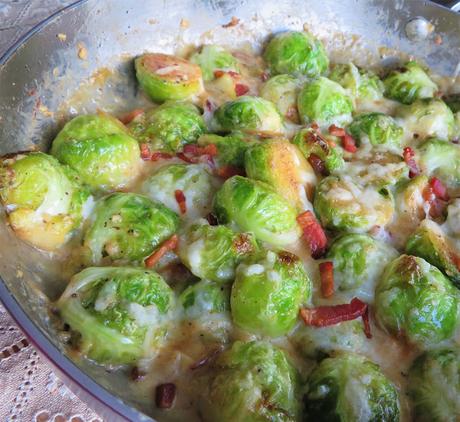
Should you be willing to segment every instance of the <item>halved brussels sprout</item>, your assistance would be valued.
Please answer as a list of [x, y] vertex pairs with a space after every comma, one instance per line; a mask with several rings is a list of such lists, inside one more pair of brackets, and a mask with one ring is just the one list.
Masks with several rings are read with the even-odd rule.
[[295, 255], [285, 251], [275, 252], [267, 251], [264, 257], [238, 266], [235, 282], [232, 286], [231, 299], [231, 310], [233, 319], [236, 325], [248, 331], [272, 337], [277, 337], [288, 333], [294, 326], [297, 320], [300, 306], [308, 304], [311, 298], [311, 282], [304, 268], [301, 260]]
[[365, 234], [347, 234], [342, 236], [333, 243], [327, 255], [327, 260], [334, 262], [334, 284], [336, 289], [345, 291], [360, 288], [360, 297], [364, 297], [368, 301], [372, 301], [375, 289], [375, 285], [387, 264], [398, 256], [397, 251], [392, 247]]
[[235, 422], [262, 421], [293, 422], [299, 420], [300, 412], [299, 398], [300, 392], [299, 377], [296, 370], [289, 362], [283, 352], [267, 342], [255, 341], [249, 343], [235, 342], [231, 348], [220, 355], [215, 363], [210, 379], [205, 384], [200, 396], [201, 413], [205, 421]]
[[416, 359], [409, 372], [409, 395], [414, 404], [416, 420], [422, 422], [438, 422], [457, 421], [460, 416], [460, 403], [459, 399], [460, 393], [460, 350], [456, 348], [449, 349], [444, 348], [427, 352]]
[[394, 70], [384, 79], [385, 91], [385, 95], [389, 98], [393, 99], [405, 104], [410, 104], [418, 99], [433, 98], [438, 88], [437, 86], [418, 63], [414, 61], [409, 61], [400, 69]]
[[347, 64], [336, 64], [333, 68], [329, 76], [330, 79], [340, 84], [344, 88], [348, 90], [353, 97], [360, 99], [378, 100], [383, 97], [384, 85], [382, 81], [372, 72], [357, 68], [352, 62]]
[[340, 126], [346, 125], [352, 121], [353, 103], [344, 88], [337, 83], [324, 77], [320, 77], [312, 82], [305, 85], [299, 93], [297, 102], [300, 121], [306, 124], [313, 122], [317, 123], [320, 127], [325, 128], [332, 124]]
[[299, 123], [299, 119], [297, 109], [297, 97], [300, 86], [299, 80], [292, 76], [288, 75], [278, 75], [271, 78], [262, 85], [260, 93], [261, 97], [274, 103], [282, 115], [287, 119], [295, 123]]
[[83, 240], [84, 253], [86, 262], [91, 265], [99, 265], [106, 261], [139, 262], [150, 254], [164, 241], [173, 235], [178, 230], [179, 220], [177, 215], [160, 203], [155, 202], [144, 196], [132, 193], [114, 193], [98, 201]]
[[40, 152], [32, 152], [25, 154], [17, 154], [11, 157], [2, 159], [0, 167], [0, 199], [7, 212], [9, 223], [18, 237], [41, 249], [52, 251], [63, 245], [69, 238], [72, 231], [80, 226], [83, 216], [85, 204], [89, 198], [89, 192], [81, 186], [74, 173], [68, 168], [62, 165], [53, 157]]
[[148, 143], [154, 151], [165, 151], [171, 153], [180, 152], [185, 144], [196, 142], [199, 137], [206, 132], [206, 127], [203, 119], [197, 107], [190, 103], [184, 102], [168, 102], [160, 106], [144, 113], [130, 123], [129, 128], [134, 137], [141, 142]]
[[423, 172], [429, 175], [438, 177], [448, 188], [458, 188], [460, 185], [460, 146], [452, 143], [436, 139], [425, 141], [418, 149], [418, 163]]
[[283, 133], [283, 119], [273, 103], [262, 98], [250, 96], [241, 96], [235, 100], [227, 102], [220, 106], [215, 112], [211, 126], [218, 132], [223, 132], [240, 131], [257, 134], [263, 134], [274, 135]]
[[293, 343], [302, 356], [308, 359], [317, 359], [338, 351], [359, 351], [364, 345], [366, 341], [362, 321], [358, 320], [353, 320], [339, 323], [331, 326], [321, 327], [307, 326], [303, 323], [299, 324], [290, 338]]
[[419, 256], [438, 268], [453, 281], [456, 285], [460, 287], [460, 269], [457, 267], [458, 257], [460, 258], [460, 251], [457, 251], [452, 240], [446, 235], [440, 225], [433, 221], [426, 219], [420, 225], [413, 235], [408, 240], [406, 246], [407, 253], [412, 255]]
[[340, 178], [335, 176], [329, 176], [322, 180], [317, 187], [314, 202], [314, 208], [324, 226], [331, 229], [335, 229], [348, 232], [366, 232], [375, 226], [384, 226], [392, 219], [394, 211], [393, 199], [391, 193], [385, 188], [376, 189], [374, 186], [361, 186], [354, 180], [348, 176], [343, 175]]
[[397, 111], [397, 115], [401, 119], [406, 131], [422, 139], [430, 137], [435, 137], [444, 140], [449, 140], [453, 138], [455, 131], [455, 119], [452, 112], [442, 100], [438, 99], [417, 100], [410, 105], [404, 106], [400, 106]]
[[246, 151], [245, 158], [245, 168], [247, 176], [252, 179], [259, 180], [268, 184], [280, 195], [285, 198], [288, 202], [300, 212], [311, 208], [308, 198], [312, 198], [317, 179], [313, 169], [303, 156], [296, 146], [284, 139], [272, 139], [252, 146]]
[[367, 113], [356, 116], [348, 128], [351, 135], [362, 144], [370, 144], [375, 147], [380, 147], [400, 152], [403, 133], [403, 128], [398, 125], [393, 118], [382, 113]]
[[376, 317], [380, 325], [396, 336], [404, 336], [409, 343], [414, 344], [423, 349], [436, 344], [451, 337], [458, 324], [459, 296], [458, 292], [448, 279], [436, 268], [421, 258], [408, 255], [402, 255], [388, 265], [376, 288], [375, 306]]
[[296, 210], [292, 207], [267, 184], [239, 176], [235, 176], [228, 179], [217, 193], [214, 202], [214, 209], [220, 223], [235, 223], [242, 230], [254, 233], [257, 238], [278, 246], [283, 246], [297, 241], [302, 234], [296, 220], [297, 215]]
[[307, 392], [304, 398], [305, 408], [305, 415], [304, 420], [313, 421], [369, 422], [373, 421], [388, 422], [398, 421], [400, 413], [398, 393], [396, 387], [381, 371], [378, 365], [357, 354], [344, 353], [334, 357], [324, 359], [310, 375], [307, 386]]
[[74, 346], [84, 355], [100, 363], [113, 365], [133, 363], [142, 358], [151, 357], [160, 345], [166, 331], [167, 321], [166, 316], [174, 301], [173, 292], [160, 275], [150, 270], [119, 267], [89, 267], [75, 275], [58, 301], [57, 306], [62, 320], [69, 325], [74, 334]]
[[329, 62], [325, 49], [321, 42], [308, 33], [292, 31], [288, 31], [282, 33], [276, 34], [269, 42], [264, 51], [263, 57], [267, 63], [272, 74], [291, 74], [298, 76], [316, 77], [326, 72], [328, 68]]
[[173, 164], [162, 167], [158, 170], [144, 182], [142, 189], [145, 195], [154, 200], [161, 202], [179, 215], [181, 211], [175, 196], [175, 191], [180, 190], [184, 193], [186, 201], [186, 212], [184, 217], [189, 220], [206, 216], [212, 209], [212, 200], [215, 189], [215, 182], [212, 176], [199, 164]]
[[224, 282], [233, 281], [235, 276], [235, 269], [242, 259], [255, 253], [259, 249], [253, 235], [249, 233], [236, 233], [228, 227], [222, 226], [210, 226], [204, 219], [188, 227], [180, 238], [178, 253], [182, 261], [190, 270], [196, 276], [205, 279], [217, 282]]
[[155, 53], [151, 53], [141, 55], [135, 59], [136, 76], [140, 85], [153, 101], [157, 102], [161, 102], [169, 100], [181, 100], [188, 99], [203, 92], [202, 72], [199, 66], [181, 58], [170, 55]]
[[308, 160], [311, 154], [314, 154], [323, 161], [328, 172], [331, 173], [341, 169], [344, 165], [343, 155], [343, 151], [341, 147], [330, 141], [329, 141], [327, 137], [319, 136], [316, 130], [312, 128], [304, 128], [295, 135], [292, 141], [301, 151]]
[[194, 53], [190, 58], [190, 62], [199, 65], [200, 67], [205, 81], [212, 81], [215, 77], [214, 72], [217, 70], [239, 72], [239, 67], [238, 60], [229, 52], [220, 46], [214, 45], [203, 45], [199, 52]]
[[120, 188], [127, 185], [137, 177], [140, 169], [140, 151], [138, 143], [128, 132], [125, 126], [118, 120], [106, 114], [101, 113], [97, 115], [83, 115], [74, 118], [66, 124], [53, 141], [51, 152], [60, 162], [68, 165], [76, 171], [84, 183], [88, 184], [93, 190], [111, 190]]

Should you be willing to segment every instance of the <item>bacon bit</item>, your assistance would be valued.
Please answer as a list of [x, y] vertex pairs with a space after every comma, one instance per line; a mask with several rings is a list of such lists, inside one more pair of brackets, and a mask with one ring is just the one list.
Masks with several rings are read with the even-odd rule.
[[440, 199], [446, 201], [448, 201], [450, 198], [448, 194], [447, 189], [439, 179], [435, 177], [434, 177], [429, 180], [429, 185], [435, 196]]
[[176, 394], [176, 388], [175, 384], [171, 383], [165, 383], [157, 386], [156, 389], [156, 395], [155, 399], [157, 407], [161, 409], [167, 409], [171, 408], [174, 402]]
[[243, 84], [241, 84], [237, 83], [236, 85], [235, 83], [235, 92], [237, 97], [244, 95], [248, 92], [249, 92], [249, 88], [247, 85]]
[[124, 114], [118, 118], [122, 123], [126, 125], [128, 124], [135, 119], [135, 118], [144, 113], [144, 110], [142, 109], [135, 109], [131, 111], [125, 114]]
[[152, 161], [158, 161], [164, 159], [172, 159], [173, 157], [171, 154], [162, 152], [153, 152], [150, 159]]
[[334, 293], [334, 283], [333, 262], [328, 260], [327, 262], [323, 262], [319, 264], [320, 277], [321, 281], [321, 291], [323, 298], [327, 298], [331, 297]]
[[337, 125], [332, 124], [328, 129], [329, 133], [334, 136], [339, 137], [343, 137], [347, 135], [345, 129], [335, 126]]
[[176, 154], [177, 157], [183, 161], [188, 163], [195, 164], [199, 162], [198, 158], [190, 157], [187, 156], [183, 153], [180, 152]]
[[367, 338], [370, 339], [372, 338], [371, 328], [370, 325], [369, 310], [369, 306], [367, 306], [365, 311], [362, 317], [364, 328], [364, 332]]
[[146, 161], [150, 160], [152, 156], [151, 153], [150, 149], [148, 145], [149, 144], [141, 143], [140, 146], [140, 154], [142, 159]]
[[185, 214], [187, 210], [186, 205], [186, 198], [182, 190], [175, 190], [175, 198], [179, 206], [179, 207], [181, 214]]
[[210, 353], [191, 365], [189, 370], [195, 370], [200, 368], [206, 365], [215, 358], [219, 354], [223, 351], [223, 346], [220, 346], [211, 351]]
[[429, 213], [432, 218], [437, 218], [443, 215], [449, 199], [449, 196], [446, 188], [438, 178], [434, 177], [430, 179], [428, 184], [424, 190], [422, 194], [423, 198], [430, 206]]
[[175, 234], [162, 243], [159, 248], [155, 251], [148, 257], [144, 261], [144, 263], [147, 268], [151, 268], [155, 266], [158, 261], [169, 251], [176, 249], [178, 244], [178, 236]]
[[330, 134], [337, 137], [341, 138], [342, 142], [342, 145], [345, 150], [351, 153], [355, 153], [357, 150], [356, 144], [354, 138], [349, 135], [343, 128], [340, 128], [333, 124], [328, 129]]
[[235, 26], [240, 22], [240, 21], [241, 20], [234, 16], [232, 16], [231, 21], [226, 24], [222, 25], [223, 28], [227, 28]]
[[246, 172], [242, 169], [237, 167], [231, 166], [224, 166], [217, 169], [217, 175], [223, 179], [227, 179], [236, 175], [240, 175], [244, 176]]
[[321, 257], [324, 253], [326, 249], [327, 243], [327, 238], [324, 231], [316, 218], [310, 210], [304, 212], [297, 216], [297, 221], [303, 231], [304, 237], [308, 244], [310, 249], [311, 255], [314, 259]]
[[204, 147], [193, 144], [189, 144], [185, 145], [183, 150], [185, 154], [190, 154], [194, 156], [200, 156], [207, 155], [213, 157], [217, 155], [218, 155], [218, 150], [216, 145], [215, 144], [211, 144], [204, 146]]
[[216, 215], [212, 213], [209, 213], [206, 217], [206, 218], [208, 222], [211, 226], [217, 226], [219, 223]]
[[215, 78], [219, 78], [227, 74], [234, 79], [238, 79], [241, 77], [240, 73], [233, 71], [229, 70], [229, 71], [220, 70], [216, 70], [213, 72]]
[[326, 177], [329, 173], [327, 169], [326, 168], [325, 163], [320, 157], [313, 153], [310, 155], [307, 160], [310, 164], [316, 173], [321, 175]]
[[412, 178], [420, 174], [420, 171], [414, 159], [415, 154], [412, 148], [408, 147], [405, 147], [403, 151], [403, 156], [404, 160], [409, 168], [409, 178]]

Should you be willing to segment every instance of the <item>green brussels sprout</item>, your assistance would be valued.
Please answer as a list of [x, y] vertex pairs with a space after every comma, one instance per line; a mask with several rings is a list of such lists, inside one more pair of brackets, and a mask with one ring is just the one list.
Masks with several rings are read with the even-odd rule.
[[313, 153], [324, 162], [326, 170], [330, 173], [334, 173], [336, 171], [341, 169], [344, 165], [343, 152], [342, 148], [331, 142], [325, 137], [320, 136], [314, 128], [304, 128], [295, 135], [292, 141], [301, 151], [308, 160]]
[[200, 217], [206, 216], [212, 209], [212, 198], [215, 191], [215, 183], [213, 178], [200, 164], [172, 164], [162, 167], [158, 170], [144, 182], [142, 189], [145, 195], [154, 200], [161, 202], [170, 209], [179, 214], [180, 210], [179, 205], [175, 197], [175, 191], [180, 190], [184, 193], [186, 200], [186, 214], [183, 216], [190, 220]]
[[336, 289], [345, 291], [360, 288], [360, 297], [364, 297], [368, 301], [373, 299], [375, 285], [387, 264], [398, 256], [397, 251], [392, 247], [365, 234], [346, 234], [337, 239], [332, 245], [327, 255], [326, 259], [334, 263], [334, 284]]
[[451, 337], [458, 324], [458, 292], [448, 279], [436, 268], [421, 258], [408, 255], [402, 255], [388, 265], [376, 288], [375, 306], [376, 316], [378, 323], [390, 332], [399, 336], [404, 336], [409, 343], [417, 345], [421, 349], [434, 345]]
[[230, 349], [219, 355], [214, 365], [214, 370], [202, 389], [200, 405], [202, 415], [205, 421], [236, 422], [260, 422], [264, 421], [293, 422], [299, 420], [300, 408], [299, 400], [300, 386], [298, 373], [288, 360], [283, 352], [268, 342], [256, 341], [245, 343], [237, 341]]
[[414, 404], [416, 420], [422, 422], [438, 422], [457, 421], [460, 417], [460, 403], [459, 399], [460, 393], [460, 350], [456, 348], [451, 349], [444, 348], [431, 351], [425, 353], [416, 359], [411, 368], [409, 374], [409, 395]]
[[185, 144], [194, 143], [207, 130], [203, 119], [196, 106], [190, 103], [182, 102], [168, 102], [158, 107], [144, 113], [130, 123], [129, 128], [134, 137], [141, 142], [148, 143], [154, 151], [165, 151], [171, 153], [180, 152]]
[[227, 102], [222, 105], [215, 111], [211, 126], [218, 132], [242, 131], [247, 133], [275, 135], [283, 132], [283, 119], [273, 103], [262, 98], [250, 96], [240, 96], [235, 100]]
[[438, 91], [438, 87], [430, 78], [420, 65], [414, 61], [409, 61], [400, 69], [391, 71], [388, 76], [384, 79], [385, 91], [385, 95], [389, 98], [393, 99], [405, 104], [411, 104], [416, 100], [420, 99], [433, 98], [435, 93]]
[[57, 308], [63, 321], [68, 324], [75, 335], [75, 346], [83, 354], [99, 363], [115, 365], [133, 363], [142, 358], [151, 357], [161, 344], [166, 331], [166, 318], [174, 300], [173, 292], [160, 275], [153, 271], [142, 269], [118, 267], [89, 267], [75, 275], [58, 301]]
[[278, 194], [286, 199], [290, 205], [296, 208], [299, 212], [307, 209], [311, 209], [311, 205], [308, 200], [307, 193], [311, 197], [317, 181], [314, 171], [296, 146], [284, 139], [272, 139], [252, 146], [246, 151], [245, 158], [245, 167], [246, 173], [249, 178], [265, 182], [271, 186]]
[[435, 137], [444, 140], [449, 140], [453, 138], [455, 131], [455, 118], [452, 112], [442, 100], [438, 99], [417, 100], [410, 105], [400, 106], [397, 112], [398, 116], [402, 121], [406, 130], [415, 136], [421, 138]]
[[456, 93], [454, 94], [448, 95], [444, 97], [443, 98], [444, 101], [454, 114], [460, 112], [460, 93]]
[[366, 422], [374, 421], [389, 422], [399, 421], [400, 411], [398, 393], [396, 387], [381, 371], [378, 365], [357, 354], [344, 353], [334, 357], [324, 359], [311, 374], [308, 381], [307, 392], [304, 398], [305, 410], [304, 421], [332, 421], [351, 422], [355, 421]]
[[274, 35], [265, 48], [263, 56], [269, 67], [271, 74], [291, 74], [297, 76], [305, 76], [313, 78], [325, 73], [328, 69], [329, 61], [325, 49], [321, 42], [308, 33], [292, 31], [288, 31]]
[[202, 280], [186, 288], [181, 294], [179, 298], [179, 301], [183, 309], [184, 315], [189, 318], [199, 318], [203, 316], [208, 318], [210, 314], [220, 314], [230, 311], [229, 293], [223, 286], [208, 280]]
[[258, 248], [257, 244], [252, 234], [248, 233], [236, 233], [228, 227], [222, 226], [210, 226], [205, 219], [189, 226], [181, 236], [179, 244], [178, 253], [182, 261], [190, 270], [197, 277], [217, 282], [226, 282], [233, 281], [235, 276], [235, 269], [242, 259], [256, 252]]
[[460, 185], [460, 146], [452, 143], [436, 139], [431, 139], [423, 143], [418, 149], [418, 163], [422, 171], [427, 174], [438, 177], [448, 188], [458, 188]]
[[181, 58], [170, 55], [155, 53], [141, 55], [134, 60], [137, 79], [141, 87], [154, 102], [163, 102], [169, 100], [181, 100], [188, 99], [203, 92], [203, 86], [202, 73], [199, 66]]
[[305, 85], [300, 92], [298, 96], [298, 111], [301, 122], [308, 124], [314, 122], [323, 128], [327, 127], [332, 124], [340, 126], [344, 126], [352, 121], [353, 103], [345, 90], [339, 84], [324, 77], [320, 77], [312, 82]]
[[287, 334], [296, 324], [300, 306], [310, 303], [312, 289], [311, 282], [303, 266], [302, 262], [297, 256], [285, 251], [277, 252], [267, 251], [264, 257], [256, 259], [248, 263], [238, 265], [235, 281], [232, 286], [231, 299], [231, 306], [232, 318], [236, 325], [248, 331], [268, 336], [275, 337]]
[[84, 183], [88, 184], [93, 190], [112, 190], [126, 186], [138, 176], [141, 161], [138, 142], [130, 135], [124, 125], [116, 119], [106, 114], [101, 113], [97, 115], [83, 115], [74, 118], [66, 124], [53, 141], [51, 152], [60, 162], [68, 165], [76, 171]]
[[254, 233], [257, 239], [279, 246], [284, 246], [295, 242], [301, 237], [301, 231], [296, 220], [297, 215], [296, 210], [292, 207], [267, 184], [240, 176], [235, 176], [226, 180], [222, 187], [217, 193], [214, 200], [214, 209], [220, 223], [233, 222], [242, 230]]
[[303, 323], [299, 324], [290, 338], [290, 341], [294, 344], [301, 355], [307, 359], [318, 359], [335, 352], [340, 351], [357, 351], [364, 347], [366, 340], [363, 328], [362, 321], [356, 320], [352, 320], [330, 326], [322, 327], [307, 326]]
[[375, 147], [382, 147], [400, 152], [403, 133], [403, 128], [398, 125], [393, 118], [382, 113], [372, 112], [374, 113], [367, 113], [356, 116], [348, 128], [348, 130], [352, 136], [362, 144], [370, 144]]
[[271, 78], [262, 85], [260, 93], [261, 97], [274, 103], [282, 115], [287, 119], [295, 123], [299, 123], [299, 119], [297, 109], [297, 97], [299, 90], [299, 80], [292, 76], [288, 75], [278, 75]]
[[71, 170], [61, 164], [53, 157], [40, 152], [33, 152], [25, 154], [20, 153], [3, 159], [0, 164], [0, 199], [8, 215], [9, 222], [16, 235], [23, 240], [41, 249], [52, 251], [63, 245], [69, 238], [73, 230], [80, 226], [89, 196], [89, 192], [82, 187]]
[[333, 68], [329, 76], [331, 80], [340, 84], [344, 88], [349, 91], [352, 96], [359, 99], [379, 100], [383, 97], [384, 87], [383, 82], [372, 72], [357, 68], [352, 62], [347, 64], [336, 64]]
[[343, 177], [329, 176], [322, 180], [317, 187], [314, 202], [314, 208], [320, 219], [324, 227], [349, 232], [366, 232], [375, 226], [384, 226], [392, 219], [394, 211], [394, 206], [391, 193], [385, 188], [377, 189], [372, 186], [361, 186], [354, 180], [348, 176], [343, 175]]
[[408, 240], [406, 246], [406, 253], [421, 257], [442, 271], [453, 282], [460, 287], [460, 271], [457, 266], [458, 259], [455, 258], [460, 255], [454, 246], [453, 242], [444, 232], [441, 226], [434, 221], [426, 219], [420, 225]]
[[144, 196], [132, 193], [114, 193], [99, 200], [93, 213], [90, 222], [83, 239], [83, 247], [86, 262], [90, 265], [99, 265], [108, 260], [112, 262], [120, 261], [127, 262], [139, 262], [149, 255], [164, 241], [172, 236], [178, 230], [179, 220], [177, 215], [163, 205]]
[[213, 45], [204, 45], [199, 52], [195, 52], [190, 58], [190, 62], [200, 66], [203, 76], [204, 81], [212, 81], [215, 77], [214, 72], [217, 70], [239, 72], [239, 67], [238, 60], [230, 53], [221, 46]]

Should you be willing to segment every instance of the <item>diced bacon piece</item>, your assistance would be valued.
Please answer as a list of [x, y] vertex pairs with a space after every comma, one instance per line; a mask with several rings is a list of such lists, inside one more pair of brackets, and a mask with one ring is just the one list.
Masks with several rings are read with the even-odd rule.
[[173, 236], [162, 243], [159, 248], [158, 248], [148, 257], [144, 261], [144, 263], [147, 268], [151, 268], [155, 266], [158, 261], [169, 251], [176, 249], [178, 244], [178, 237], [175, 233]]
[[412, 178], [420, 174], [420, 170], [419, 170], [414, 158], [415, 154], [412, 148], [408, 147], [405, 147], [403, 151], [403, 156], [404, 160], [409, 168], [409, 178]]
[[187, 210], [186, 205], [186, 198], [182, 190], [175, 190], [175, 198], [178, 204], [181, 214], [185, 214]]
[[327, 238], [324, 231], [316, 218], [311, 211], [305, 211], [297, 217], [297, 221], [303, 231], [305, 240], [306, 240], [309, 246], [311, 255], [314, 259], [321, 257], [324, 253], [326, 249], [327, 243]]
[[327, 298], [331, 297], [334, 293], [334, 282], [333, 261], [326, 261], [328, 262], [323, 262], [319, 264], [319, 268], [321, 284], [321, 291], [323, 298]]

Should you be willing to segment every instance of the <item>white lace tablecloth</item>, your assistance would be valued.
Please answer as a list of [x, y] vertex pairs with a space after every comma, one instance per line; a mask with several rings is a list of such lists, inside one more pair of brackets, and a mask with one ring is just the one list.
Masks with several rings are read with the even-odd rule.
[[[36, 422], [90, 422], [103, 421], [99, 417], [63, 385], [48, 365], [43, 361], [0, 303], [0, 421]], [[54, 12], [74, 2], [74, 0], [0, 0], [0, 55], [19, 38], [36, 24]]]

